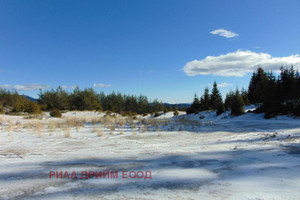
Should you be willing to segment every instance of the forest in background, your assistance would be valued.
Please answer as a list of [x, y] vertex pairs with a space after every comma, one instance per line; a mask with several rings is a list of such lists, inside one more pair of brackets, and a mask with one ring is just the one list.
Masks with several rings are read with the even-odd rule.
[[35, 114], [41, 113], [41, 111], [59, 111], [78, 110], [82, 111], [86, 110], [107, 111], [124, 115], [130, 115], [145, 114], [149, 113], [156, 114], [161, 111], [165, 112], [172, 111], [177, 112], [177, 106], [164, 105], [161, 101], [156, 100], [150, 101], [146, 96], [142, 95], [137, 96], [118, 93], [113, 92], [107, 95], [104, 94], [104, 92], [98, 93], [91, 88], [88, 88], [81, 90], [77, 87], [70, 93], [65, 90], [61, 87], [58, 88], [44, 91], [40, 91], [38, 100], [34, 102], [22, 95], [19, 95], [16, 91], [12, 91], [3, 89], [0, 90], [0, 112], [10, 114], [24, 112]]

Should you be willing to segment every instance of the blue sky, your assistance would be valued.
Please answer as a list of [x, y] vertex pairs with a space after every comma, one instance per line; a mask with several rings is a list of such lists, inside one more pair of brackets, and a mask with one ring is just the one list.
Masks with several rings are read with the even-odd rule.
[[192, 101], [194, 93], [201, 95], [205, 86], [210, 86], [215, 80], [220, 85], [220, 89], [223, 95], [231, 89], [243, 87], [247, 88], [252, 71], [259, 65], [269, 70], [275, 70], [281, 65], [300, 65], [300, 11], [300, 1], [296, 0], [270, 0], [201, 1], [183, 0], [112, 0], [106, 1], [50, 0], [36, 1], [30, 0], [0, 0], [0, 87], [17, 89], [19, 93], [37, 97], [38, 88], [55, 88], [60, 85], [66, 87], [68, 91], [72, 91], [72, 87], [77, 85], [81, 88], [92, 87], [97, 91], [108, 93], [112, 91], [139, 95], [144, 94], [152, 99], [156, 98], [166, 102], [175, 103]]

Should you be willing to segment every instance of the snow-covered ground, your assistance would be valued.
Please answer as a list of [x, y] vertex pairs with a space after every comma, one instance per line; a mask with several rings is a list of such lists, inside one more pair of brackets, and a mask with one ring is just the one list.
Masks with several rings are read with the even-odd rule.
[[[267, 120], [263, 118], [263, 114], [248, 113], [238, 117], [230, 117], [228, 112], [217, 117], [214, 112], [205, 112], [194, 115], [186, 115], [182, 113], [176, 117], [170, 112], [155, 118], [148, 116], [129, 122], [111, 129], [99, 123], [87, 123], [83, 126], [65, 127], [51, 127], [50, 123], [58, 122], [68, 118], [86, 118], [86, 122], [94, 118], [103, 118], [104, 113], [88, 112], [69, 112], [64, 114], [64, 119], [54, 119], [44, 116], [42, 120], [36, 119], [24, 119], [24, 116], [0, 115], [0, 199], [176, 199], [251, 199], [255, 200], [274, 199], [300, 199], [300, 119], [284, 116]], [[93, 176], [88, 179], [80, 179], [81, 171], [106, 171], [119, 171], [118, 178], [97, 178]], [[122, 171], [151, 172], [152, 179], [128, 178], [122, 178]], [[49, 171], [77, 172], [78, 179], [49, 177]]]

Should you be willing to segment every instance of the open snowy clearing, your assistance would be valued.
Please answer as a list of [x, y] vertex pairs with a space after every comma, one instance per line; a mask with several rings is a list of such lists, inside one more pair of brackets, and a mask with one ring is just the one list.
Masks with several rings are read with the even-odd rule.
[[[117, 121], [102, 121], [105, 113], [87, 112], [67, 112], [62, 119], [53, 119], [46, 116], [42, 120], [36, 119], [24, 119], [24, 116], [13, 116], [1, 115], [0, 146], [0, 199], [257, 199], [300, 199], [300, 120], [285, 116], [267, 120], [263, 119], [263, 115], [250, 113], [237, 117], [232, 118], [225, 113], [217, 117], [214, 112], [207, 112], [196, 115], [181, 115], [174, 117], [172, 113], [167, 113], [157, 118], [141, 117], [137, 120], [127, 121], [119, 116]], [[80, 171], [106, 171], [119, 171], [118, 178], [111, 179], [92, 177], [88, 179], [80, 179]], [[121, 171], [151, 171], [152, 179], [140, 179], [122, 178]], [[49, 178], [49, 171], [77, 172], [78, 178]], [[74, 121], [72, 127], [66, 127], [58, 123], [63, 120], [88, 117], [83, 125]], [[103, 122], [115, 126], [103, 126]], [[101, 120], [93, 122], [93, 117]]]

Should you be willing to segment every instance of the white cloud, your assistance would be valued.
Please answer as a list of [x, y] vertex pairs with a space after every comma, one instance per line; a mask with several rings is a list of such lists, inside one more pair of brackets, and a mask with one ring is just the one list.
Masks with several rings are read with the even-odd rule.
[[5, 89], [9, 89], [13, 86], [6, 84], [4, 85], [0, 85], [0, 88]]
[[[227, 87], [231, 85], [233, 85], [225, 82], [224, 83], [223, 83], [218, 84], [217, 82], [217, 87], [222, 87], [220, 88], [224, 87]], [[213, 87], [213, 84], [209, 83], [204, 86], [211, 88]]]
[[41, 89], [46, 89], [51, 87], [48, 85], [44, 85], [33, 83], [34, 84], [20, 85], [10, 85], [6, 84], [4, 85], [0, 85], [0, 88], [9, 89], [17, 90], [18, 91], [29, 91]]
[[209, 32], [214, 35], [218, 35], [226, 38], [231, 38], [239, 36], [237, 33], [223, 29], [219, 29]]
[[231, 84], [225, 82], [223, 83], [217, 84], [218, 87], [227, 87], [231, 85]]
[[94, 87], [98, 87], [107, 88], [112, 86], [108, 84], [97, 83], [99, 84], [94, 83]]
[[78, 86], [70, 86], [62, 85], [61, 87], [64, 89], [69, 89], [67, 88], [74, 89]]
[[191, 61], [186, 64], [183, 69], [186, 74], [190, 76], [199, 75], [206, 75], [231, 76], [244, 76], [247, 72], [252, 72], [259, 66], [263, 67], [266, 70], [278, 71], [281, 66], [289, 66], [293, 64], [295, 68], [300, 68], [300, 55], [293, 55], [286, 57], [273, 57], [269, 54], [265, 53], [259, 53], [248, 51], [236, 50], [238, 51], [216, 56], [208, 56], [201, 60], [197, 60]]
[[74, 89], [78, 86], [69, 86], [69, 88]]

